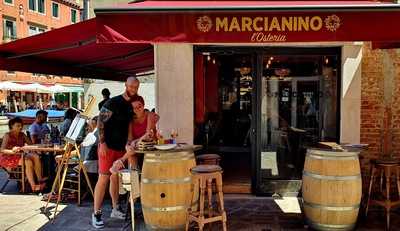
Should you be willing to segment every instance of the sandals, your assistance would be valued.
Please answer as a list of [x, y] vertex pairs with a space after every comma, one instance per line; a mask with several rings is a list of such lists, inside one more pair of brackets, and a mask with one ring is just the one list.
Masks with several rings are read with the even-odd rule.
[[41, 184], [34, 185], [32, 188], [32, 191], [35, 193], [43, 191], [46, 186], [46, 185], [45, 183], [41, 183]]

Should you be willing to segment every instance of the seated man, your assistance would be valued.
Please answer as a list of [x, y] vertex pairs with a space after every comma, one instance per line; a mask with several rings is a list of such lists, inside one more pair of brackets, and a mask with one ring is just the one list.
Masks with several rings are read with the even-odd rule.
[[38, 110], [36, 113], [36, 118], [34, 123], [29, 127], [29, 131], [31, 138], [32, 143], [35, 144], [41, 144], [44, 140], [47, 134], [50, 134], [50, 130], [46, 123], [48, 113], [44, 110]]
[[97, 127], [97, 122], [98, 116], [95, 116], [89, 121], [88, 126], [88, 133], [81, 144], [80, 151], [81, 156], [81, 160], [83, 160], [83, 163], [86, 168], [87, 173], [96, 173], [96, 175], [98, 171], [97, 166], [98, 158], [97, 153], [97, 149], [99, 138]]

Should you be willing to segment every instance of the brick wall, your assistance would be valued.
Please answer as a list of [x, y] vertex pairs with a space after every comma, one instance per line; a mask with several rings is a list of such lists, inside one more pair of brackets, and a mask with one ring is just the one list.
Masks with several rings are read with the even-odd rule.
[[[362, 171], [365, 176], [369, 176], [369, 160], [373, 158], [381, 157], [385, 151], [392, 152], [394, 156], [400, 157], [400, 64], [400, 50], [391, 49], [389, 50], [379, 50], [381, 49], [371, 50], [371, 43], [365, 43], [363, 50], [362, 70], [361, 113], [361, 142], [370, 144], [369, 150], [362, 152]], [[388, 135], [388, 139], [384, 139], [386, 131]]]

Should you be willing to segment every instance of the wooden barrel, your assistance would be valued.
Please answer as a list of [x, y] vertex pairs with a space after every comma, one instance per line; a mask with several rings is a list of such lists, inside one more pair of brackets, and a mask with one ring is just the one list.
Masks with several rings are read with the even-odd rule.
[[146, 153], [144, 159], [142, 171], [141, 186], [141, 201], [145, 223], [148, 230], [183, 230], [185, 226], [187, 215], [186, 216], [187, 208], [190, 206], [192, 197], [191, 188], [191, 176], [190, 169], [196, 165], [193, 152], [179, 151], [181, 152], [155, 153]]
[[304, 202], [303, 207], [308, 224], [313, 228], [319, 230], [351, 230], [355, 228], [359, 210], [362, 192], [362, 183], [358, 156], [359, 152], [325, 150], [309, 149], [306, 156], [303, 177], [302, 193]]

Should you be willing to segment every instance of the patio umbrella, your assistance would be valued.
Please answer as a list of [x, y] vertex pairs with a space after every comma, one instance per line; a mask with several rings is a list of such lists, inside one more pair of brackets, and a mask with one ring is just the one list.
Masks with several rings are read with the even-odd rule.
[[21, 91], [23, 89], [23, 85], [21, 84], [16, 83], [8, 81], [3, 81], [5, 82], [0, 82], [0, 90], [17, 91]]
[[56, 85], [50, 87], [49, 90], [54, 93], [67, 92], [69, 92], [69, 89], [68, 88], [61, 85], [56, 84]]
[[31, 91], [39, 93], [52, 93], [52, 92], [49, 87], [47, 87], [37, 83], [31, 83], [33, 84], [28, 84], [24, 85], [25, 87], [24, 91]]

